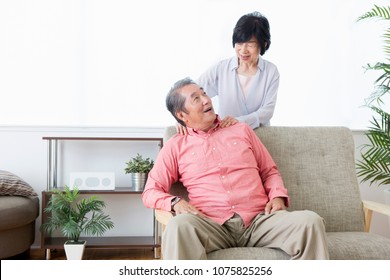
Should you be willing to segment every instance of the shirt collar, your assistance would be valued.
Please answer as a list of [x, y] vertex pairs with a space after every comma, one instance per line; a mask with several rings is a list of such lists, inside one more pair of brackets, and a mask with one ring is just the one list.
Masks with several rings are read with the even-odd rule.
[[220, 125], [221, 121], [219, 116], [217, 114], [217, 116], [214, 122], [215, 126], [208, 131], [209, 132], [203, 132], [205, 131], [195, 129], [188, 127], [187, 128], [188, 133], [189, 135], [200, 136], [206, 136], [213, 133], [213, 132], [217, 131], [220, 127]]
[[[236, 56], [231, 59], [230, 67], [230, 71], [235, 71], [238, 67], [238, 56], [237, 58]], [[264, 71], [265, 65], [264, 59], [259, 54], [259, 59], [258, 64], [257, 66], [260, 71]]]

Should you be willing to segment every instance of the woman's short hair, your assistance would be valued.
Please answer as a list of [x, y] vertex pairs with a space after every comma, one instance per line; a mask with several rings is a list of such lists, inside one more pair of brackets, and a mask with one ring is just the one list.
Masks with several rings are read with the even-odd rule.
[[193, 80], [187, 77], [176, 82], [172, 87], [168, 93], [166, 97], [166, 106], [167, 108], [176, 120], [178, 122], [182, 125], [185, 126], [184, 122], [177, 118], [176, 113], [181, 111], [186, 113], [188, 112], [184, 106], [185, 102], [185, 97], [182, 95], [180, 90], [185, 86], [192, 84], [196, 84]]
[[232, 41], [234, 48], [236, 43], [241, 43], [248, 42], [254, 35], [257, 40], [260, 47], [260, 55], [262, 55], [269, 49], [271, 42], [270, 27], [267, 18], [258, 12], [253, 12], [242, 16], [237, 22], [233, 32]]

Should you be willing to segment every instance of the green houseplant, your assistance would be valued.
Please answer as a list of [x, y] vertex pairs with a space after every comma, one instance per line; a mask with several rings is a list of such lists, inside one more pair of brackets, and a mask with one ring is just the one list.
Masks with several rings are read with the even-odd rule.
[[147, 178], [148, 174], [153, 167], [154, 165], [154, 161], [149, 158], [144, 157], [138, 153], [137, 154], [137, 155], [129, 160], [130, 161], [126, 162], [126, 166], [124, 170], [126, 175], [127, 174], [131, 174], [132, 182], [132, 186], [138, 191], [142, 191], [146, 183]]
[[[357, 162], [357, 173], [362, 182], [368, 181], [370, 185], [375, 184], [379, 186], [385, 185], [390, 183], [390, 114], [384, 110], [384, 98], [389, 97], [390, 89], [390, 64], [388, 63], [390, 58], [390, 27], [387, 27], [383, 35], [384, 43], [385, 62], [378, 62], [374, 64], [367, 64], [366, 70], [375, 70], [379, 72], [379, 75], [375, 82], [374, 90], [366, 100], [366, 106], [372, 110], [374, 114], [370, 123], [371, 125], [365, 134], [369, 140], [368, 144], [362, 146], [361, 153], [362, 159]], [[369, 19], [378, 19], [386, 21], [390, 21], [390, 7], [380, 7], [375, 4], [373, 9], [359, 17], [357, 21]]]
[[[80, 235], [83, 233], [94, 236], [101, 236], [105, 231], [115, 227], [109, 216], [102, 211], [105, 206], [105, 202], [93, 195], [86, 198], [79, 198], [80, 193], [76, 187], [71, 190], [67, 185], [63, 190], [59, 189], [53, 189], [53, 195], [51, 196], [46, 208], [42, 211], [49, 214], [47, 221], [41, 225], [41, 230], [50, 234], [55, 230], [60, 230], [63, 235], [67, 238], [66, 245], [82, 244], [84, 250], [86, 242], [85, 240], [80, 240]], [[67, 247], [65, 247], [67, 258], [70, 259], [68, 254]], [[81, 260], [82, 252], [80, 258]]]

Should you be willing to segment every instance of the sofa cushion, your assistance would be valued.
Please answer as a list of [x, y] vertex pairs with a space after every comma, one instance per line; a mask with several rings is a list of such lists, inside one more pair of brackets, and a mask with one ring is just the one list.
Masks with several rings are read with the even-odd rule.
[[37, 194], [31, 186], [26, 182], [18, 176], [10, 172], [6, 171], [0, 170], [0, 196], [37, 196]]
[[[330, 260], [385, 260], [390, 259], [390, 244], [389, 239], [376, 234], [361, 232], [327, 232]], [[278, 249], [273, 249], [257, 247], [236, 247], [214, 251], [208, 254], [208, 259], [217, 260], [243, 260], [247, 259], [256, 260], [281, 260], [290, 259], [289, 255]]]
[[39, 200], [37, 196], [28, 197], [16, 196], [0, 196], [0, 230], [3, 230], [15, 228], [25, 225], [34, 221], [38, 217], [39, 213]]
[[207, 258], [213, 260], [249, 260], [247, 259], [254, 260], [287, 260], [291, 258], [288, 254], [279, 249], [272, 249], [260, 247], [234, 247], [232, 248], [223, 249], [212, 252], [207, 255]]
[[340, 127], [262, 127], [254, 130], [257, 135], [268, 149], [279, 169], [290, 197], [290, 210], [312, 210], [325, 219], [327, 232], [343, 232], [364, 231], [364, 220], [359, 186], [356, 175], [355, 158], [355, 147], [351, 132], [348, 128]]
[[389, 239], [376, 234], [363, 232], [328, 232], [327, 234], [328, 240], [330, 259], [337, 260], [390, 260], [390, 244]]

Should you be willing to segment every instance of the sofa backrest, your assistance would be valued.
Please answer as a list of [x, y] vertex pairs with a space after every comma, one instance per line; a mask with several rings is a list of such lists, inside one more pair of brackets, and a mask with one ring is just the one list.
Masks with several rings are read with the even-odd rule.
[[[326, 220], [326, 228], [327, 232], [350, 231], [364, 231], [364, 222], [361, 198], [355, 168], [355, 147], [351, 131], [344, 127], [285, 127], [272, 126], [258, 128], [254, 130], [274, 159], [279, 169], [290, 197], [290, 205], [289, 210], [313, 210]], [[172, 187], [171, 194], [185, 196], [185, 190], [179, 182]], [[164, 142], [176, 133], [176, 128], [172, 126], [165, 129]]]

